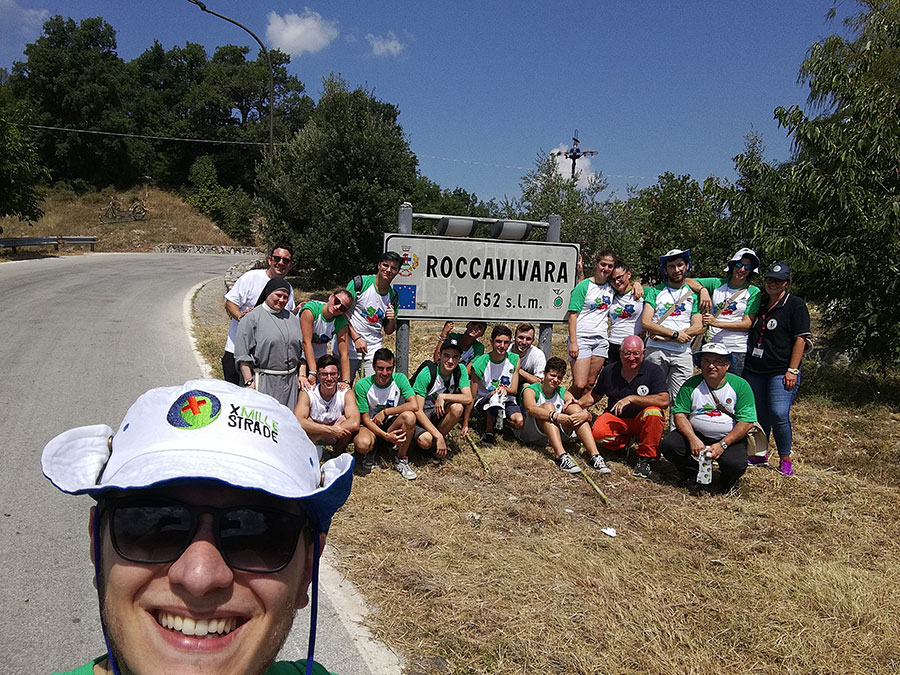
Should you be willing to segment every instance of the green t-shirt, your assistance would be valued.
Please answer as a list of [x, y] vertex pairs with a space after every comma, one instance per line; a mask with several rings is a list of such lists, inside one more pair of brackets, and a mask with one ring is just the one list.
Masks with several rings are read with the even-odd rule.
[[[467, 365], [474, 359], [484, 354], [484, 345], [476, 339], [462, 354], [459, 361], [463, 365]], [[461, 342], [463, 335], [461, 334], [452, 332], [448, 334], [448, 338], [454, 338]]]
[[478, 392], [478, 398], [488, 396], [499, 386], [510, 386], [512, 377], [519, 360], [519, 356], [511, 352], [507, 352], [503, 361], [496, 363], [490, 359], [490, 353], [485, 353], [471, 363], [472, 372], [479, 377]]
[[317, 359], [327, 353], [327, 343], [348, 324], [346, 316], [338, 315], [329, 321], [325, 319], [322, 312], [325, 302], [312, 300], [304, 304], [301, 310], [300, 315], [307, 310], [312, 313], [313, 321], [313, 328], [312, 341], [315, 358]]
[[[430, 383], [431, 373], [429, 368], [423, 367], [415, 379], [412, 385], [414, 393], [423, 397], [427, 401], [434, 400], [441, 394], [450, 389], [452, 377], [445, 379], [441, 376], [439, 365], [436, 365], [437, 371], [434, 383]], [[466, 388], [470, 386], [470, 381], [467, 369], [463, 366], [459, 366], [460, 375], [458, 385], [460, 389]], [[454, 391], [448, 393], [459, 393]]]
[[[743, 289], [730, 287], [726, 278], [714, 277], [712, 278], [697, 278], [696, 281], [709, 291], [713, 303], [712, 314], [718, 313], [717, 320], [721, 322], [740, 322], [746, 315], [754, 315], [759, 312], [762, 295], [759, 288], [749, 285]], [[748, 331], [736, 331], [710, 326], [708, 330], [709, 341], [723, 344], [730, 352], [737, 353], [746, 352], [748, 339]]]
[[695, 431], [715, 440], [719, 440], [727, 435], [733, 428], [736, 422], [745, 422], [752, 423], [757, 420], [754, 396], [747, 380], [728, 372], [724, 382], [715, 392], [715, 396], [722, 408], [732, 413], [735, 419], [720, 411], [702, 375], [696, 375], [688, 379], [678, 392], [672, 410], [672, 414], [681, 413], [687, 415], [691, 424]]
[[[665, 283], [645, 289], [643, 300], [646, 305], [650, 305], [653, 309], [652, 321], [674, 332], [686, 330], [691, 327], [692, 316], [699, 313], [699, 295], [693, 292], [685, 285], [680, 288], [671, 288]], [[680, 343], [676, 341], [660, 340], [650, 336], [647, 342], [648, 347], [652, 346], [669, 351], [683, 353], [690, 349], [691, 343]], [[661, 322], [660, 318], [674, 306], [674, 310]]]
[[358, 408], [360, 413], [369, 413], [373, 416], [382, 410], [399, 406], [411, 399], [415, 395], [407, 377], [401, 373], [394, 373], [390, 382], [387, 387], [380, 387], [374, 384], [374, 375], [359, 380], [354, 386], [354, 390]]
[[[293, 662], [275, 662], [265, 671], [265, 675], [302, 675], [306, 673], [306, 659]], [[74, 670], [56, 673], [53, 675], [93, 675], [93, 666], [107, 658], [105, 654], [89, 662]], [[315, 662], [312, 671], [314, 675], [338, 675], [328, 671], [319, 663]]]

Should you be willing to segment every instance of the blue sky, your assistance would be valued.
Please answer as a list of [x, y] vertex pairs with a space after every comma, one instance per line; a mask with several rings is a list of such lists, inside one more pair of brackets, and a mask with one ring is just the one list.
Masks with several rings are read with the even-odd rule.
[[[521, 176], [533, 165], [537, 152], [569, 147], [576, 127], [583, 147], [599, 151], [583, 171], [601, 171], [609, 183], [608, 194], [625, 198], [628, 186], [650, 186], [665, 170], [702, 180], [710, 174], [733, 178], [732, 157], [742, 150], [745, 135], [752, 129], [763, 137], [768, 160], [789, 159], [790, 142], [772, 119], [776, 105], [805, 104], [806, 89], [797, 84], [797, 71], [811, 43], [843, 27], [825, 18], [832, 0], [738, 0], [663, 2], [659, 1], [503, 2], [484, 1], [363, 3], [341, 0], [303, 5], [280, 1], [207, 0], [207, 6], [246, 24], [269, 44], [292, 53], [291, 70], [317, 98], [323, 77], [338, 72], [352, 85], [362, 84], [401, 109], [401, 122], [420, 163], [420, 171], [444, 187], [462, 187], [483, 199], [519, 196]], [[78, 19], [100, 15], [117, 30], [119, 55], [128, 61], [157, 39], [166, 47], [191, 41], [205, 45], [210, 54], [218, 44], [252, 44], [249, 35], [182, 0], [123, 1], [0, 0], [0, 68], [22, 58], [23, 47], [39, 35], [42, 19], [56, 13]], [[841, 0], [838, 17], [857, 10], [856, 3]]]

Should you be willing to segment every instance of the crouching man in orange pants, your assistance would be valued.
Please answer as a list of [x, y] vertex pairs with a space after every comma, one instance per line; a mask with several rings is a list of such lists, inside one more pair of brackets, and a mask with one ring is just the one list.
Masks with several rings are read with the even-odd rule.
[[637, 451], [638, 458], [634, 471], [635, 476], [649, 478], [651, 472], [650, 461], [658, 456], [658, 450], [664, 426], [664, 411], [669, 404], [665, 373], [657, 366], [644, 360], [644, 345], [638, 336], [629, 336], [623, 341], [620, 351], [620, 361], [606, 366], [601, 372], [591, 393], [594, 404], [606, 395], [608, 399], [606, 411], [596, 419], [591, 431], [599, 447], [620, 452], [634, 438], [640, 439]]

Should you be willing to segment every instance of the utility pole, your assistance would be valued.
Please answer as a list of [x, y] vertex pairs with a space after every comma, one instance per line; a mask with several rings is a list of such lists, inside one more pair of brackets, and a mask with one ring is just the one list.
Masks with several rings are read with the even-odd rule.
[[576, 129], [572, 138], [574, 147], [564, 152], [559, 151], [551, 153], [554, 156], [563, 155], [572, 162], [571, 177], [575, 179], [576, 165], [577, 160], [583, 157], [596, 155], [597, 151], [592, 149], [586, 150], [582, 150], [579, 146], [578, 130]]

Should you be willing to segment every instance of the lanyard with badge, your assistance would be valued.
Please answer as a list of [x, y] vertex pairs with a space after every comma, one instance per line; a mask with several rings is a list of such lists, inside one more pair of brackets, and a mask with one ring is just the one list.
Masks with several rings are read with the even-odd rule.
[[[757, 345], [751, 352], [752, 357], [759, 358], [763, 358], [763, 352], [762, 345], [766, 331], [769, 327], [767, 317], [773, 312], [783, 306], [786, 302], [790, 294], [786, 293], [783, 299], [780, 301], [773, 307], [767, 310], [766, 313], [760, 315], [760, 321], [762, 322], [762, 326]], [[776, 324], [772, 326], [773, 330], [777, 324]]]

